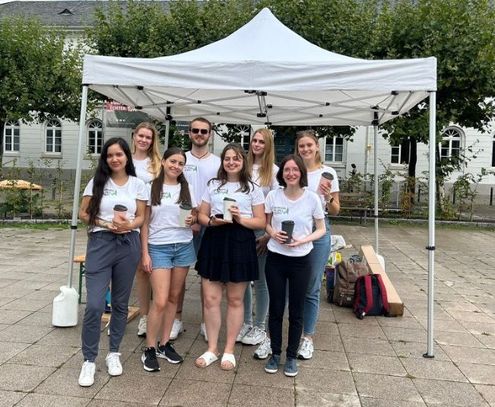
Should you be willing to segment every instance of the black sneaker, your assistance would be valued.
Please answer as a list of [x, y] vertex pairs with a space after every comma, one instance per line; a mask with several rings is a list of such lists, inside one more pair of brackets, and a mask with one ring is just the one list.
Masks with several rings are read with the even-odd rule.
[[160, 345], [160, 343], [158, 343], [157, 349], [156, 353], [158, 357], [166, 359], [169, 363], [176, 364], [183, 362], [183, 358], [177, 353], [169, 341], [164, 345]]
[[150, 348], [145, 348], [143, 349], [143, 353], [141, 357], [141, 362], [142, 360], [144, 370], [148, 371], [149, 372], [160, 371], [159, 363], [158, 363], [156, 351], [154, 347], [148, 347]]

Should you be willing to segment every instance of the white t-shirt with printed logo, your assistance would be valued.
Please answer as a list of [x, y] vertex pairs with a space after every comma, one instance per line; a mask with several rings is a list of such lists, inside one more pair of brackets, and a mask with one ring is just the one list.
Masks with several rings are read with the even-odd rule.
[[[113, 207], [118, 204], [128, 207], [127, 218], [132, 221], [135, 217], [137, 206], [136, 200], [144, 201], [148, 201], [148, 190], [144, 182], [140, 179], [131, 175], [123, 186], [116, 185], [110, 177], [104, 187], [103, 195], [100, 204], [100, 209], [97, 217], [108, 222], [112, 222], [114, 215]], [[93, 179], [91, 179], [83, 192], [83, 196], [93, 196]], [[101, 230], [107, 231], [108, 229], [98, 226], [94, 226], [90, 232], [102, 231]], [[139, 228], [133, 230], [139, 231]]]
[[133, 161], [135, 168], [137, 177], [142, 180], [147, 184], [151, 182], [154, 178], [153, 174], [151, 173], [149, 169], [150, 169], [151, 160], [148, 156], [146, 159], [142, 160], [134, 159], [133, 157]]
[[[161, 204], [153, 206], [151, 204], [151, 191], [148, 204], [151, 208], [151, 212], [149, 226], [148, 243], [156, 245], [175, 243], [186, 243], [192, 240], [193, 236], [191, 227], [181, 227], [179, 224], [179, 214], [180, 210], [177, 202], [179, 198], [181, 188], [181, 184], [173, 185], [169, 185], [163, 184]], [[194, 209], [197, 205], [194, 195], [194, 189], [189, 185], [192, 206]]]
[[269, 192], [280, 187], [276, 177], [279, 167], [274, 164], [272, 170], [272, 177], [270, 185], [266, 186], [261, 186], [260, 181], [260, 175], [259, 171], [260, 169], [260, 165], [258, 164], [253, 164], [252, 167], [252, 171], [251, 178], [252, 176], [252, 181], [258, 184], [262, 190], [263, 193], [265, 197], [267, 196], [268, 192]]
[[[293, 239], [299, 240], [304, 238], [312, 233], [314, 219], [324, 219], [324, 213], [318, 195], [306, 188], [300, 198], [293, 201], [286, 197], [283, 188], [269, 192], [265, 204], [265, 213], [272, 214], [271, 225], [276, 232], [282, 230], [281, 222], [286, 220], [290, 220], [294, 221]], [[293, 257], [302, 257], [309, 253], [313, 247], [313, 243], [309, 242], [296, 247], [292, 247], [282, 244], [271, 238], [268, 243], [267, 246], [270, 251], [280, 254]]]
[[188, 182], [194, 188], [196, 202], [200, 203], [207, 186], [209, 180], [216, 177], [221, 163], [220, 158], [212, 153], [207, 158], [199, 159], [192, 155], [189, 150], [186, 154], [186, 163], [184, 167], [183, 172]]
[[333, 168], [323, 165], [322, 167], [314, 171], [307, 173], [308, 182], [308, 186], [307, 188], [311, 191], [315, 192], [320, 198], [323, 207], [326, 214], [326, 201], [324, 195], [320, 195], [319, 186], [321, 178], [321, 174], [324, 172], [328, 172], [332, 174], [334, 178], [332, 182], [331, 192], [339, 192], [339, 182], [338, 177], [336, 172]]
[[250, 183], [250, 188], [249, 192], [243, 192], [239, 191], [240, 187], [241, 187], [239, 182], [228, 182], [219, 188], [220, 182], [221, 181], [215, 180], [209, 183], [203, 196], [202, 200], [210, 204], [210, 212], [212, 215], [223, 214], [223, 198], [228, 197], [236, 200], [236, 204], [239, 208], [241, 217], [248, 218], [253, 218], [252, 206], [259, 205], [264, 203], [264, 197], [260, 187]]

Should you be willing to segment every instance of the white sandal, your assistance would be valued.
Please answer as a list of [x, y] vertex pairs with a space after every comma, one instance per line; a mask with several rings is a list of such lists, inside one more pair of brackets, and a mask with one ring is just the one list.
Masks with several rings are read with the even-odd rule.
[[[212, 364], [213, 363], [218, 360], [218, 355], [214, 354], [213, 352], [207, 351], [200, 356], [195, 360], [195, 363], [196, 367], [201, 368], [205, 368]], [[198, 363], [199, 360], [203, 359], [205, 363], [204, 364]]]
[[[228, 353], [224, 353], [221, 360], [221, 369], [224, 370], [228, 371], [230, 370], [234, 370], [236, 366], [236, 360], [234, 354]], [[225, 366], [223, 362], [227, 362], [231, 364], [231, 366], [229, 365]]]

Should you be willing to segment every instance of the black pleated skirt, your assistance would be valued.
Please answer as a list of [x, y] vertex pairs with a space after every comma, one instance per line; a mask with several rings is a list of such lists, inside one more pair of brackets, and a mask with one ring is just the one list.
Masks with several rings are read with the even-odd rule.
[[258, 263], [256, 251], [255, 235], [253, 230], [246, 228], [235, 222], [234, 223], [225, 225], [206, 228], [205, 233], [202, 239], [197, 261], [196, 268], [201, 277], [214, 281], [218, 281], [223, 283], [232, 282], [247, 282], [259, 279]]

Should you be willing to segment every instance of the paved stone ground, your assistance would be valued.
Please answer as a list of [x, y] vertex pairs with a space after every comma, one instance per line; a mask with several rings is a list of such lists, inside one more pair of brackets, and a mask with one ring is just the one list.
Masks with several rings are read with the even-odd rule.
[[[137, 320], [130, 322], [121, 348], [124, 368], [122, 377], [108, 378], [104, 363], [108, 340], [103, 332], [95, 385], [90, 388], [79, 388], [77, 379], [82, 360], [80, 348], [81, 324], [73, 328], [55, 328], [51, 326], [51, 307], [60, 285], [66, 284], [69, 232], [65, 230], [40, 231], [20, 229], [0, 229], [0, 406], [133, 406], [148, 405], [171, 406], [408, 406], [495, 406], [495, 256], [493, 248], [495, 233], [486, 230], [438, 229], [436, 246], [435, 359], [425, 359], [421, 356], [426, 350], [426, 333], [427, 229], [419, 226], [381, 226], [381, 251], [386, 260], [386, 269], [405, 303], [406, 311], [403, 318], [369, 317], [362, 321], [357, 320], [350, 311], [323, 303], [315, 341], [316, 351], [312, 360], [300, 362], [300, 374], [291, 380], [280, 373], [270, 376], [263, 371], [264, 362], [252, 359], [253, 347], [237, 346], [238, 367], [235, 372], [223, 372], [216, 363], [205, 370], [193, 366], [194, 359], [205, 350], [205, 343], [199, 333], [199, 280], [193, 271], [189, 274], [184, 315], [186, 330], [176, 342], [176, 349], [185, 355], [185, 362], [178, 367], [161, 362], [161, 373], [145, 373], [139, 360], [143, 343], [136, 335]], [[355, 248], [373, 241], [372, 226], [336, 225], [333, 232], [343, 235]], [[85, 234], [80, 230], [77, 243], [78, 253], [84, 253]], [[346, 249], [346, 256], [356, 249]]]

